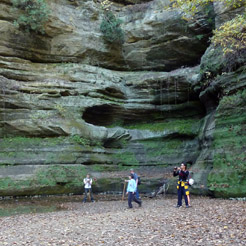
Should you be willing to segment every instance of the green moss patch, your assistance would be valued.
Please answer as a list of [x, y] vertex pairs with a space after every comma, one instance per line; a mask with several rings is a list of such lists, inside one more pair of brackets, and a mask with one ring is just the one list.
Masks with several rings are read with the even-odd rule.
[[185, 146], [185, 144], [183, 140], [179, 139], [164, 139], [166, 140], [160, 139], [159, 141], [149, 140], [143, 141], [141, 142], [144, 146], [147, 156], [152, 157], [156, 157], [164, 155], [171, 155], [180, 152]]
[[2, 150], [5, 149], [20, 149], [37, 146], [41, 147], [42, 146], [53, 146], [61, 142], [62, 140], [62, 138], [36, 138], [18, 137], [7, 137], [0, 140], [0, 147]]
[[33, 183], [39, 185], [39, 184], [44, 185], [54, 185], [58, 183], [59, 184], [66, 184], [81, 185], [83, 182], [83, 178], [86, 174], [86, 170], [83, 166], [61, 165], [52, 165], [54, 166], [49, 166], [41, 169], [37, 171], [36, 175], [36, 179], [32, 180]]
[[51, 165], [49, 166], [44, 166], [36, 171], [34, 175], [25, 179], [16, 179], [8, 177], [4, 178], [0, 178], [0, 195], [23, 195], [52, 194], [57, 194], [70, 193], [74, 191], [83, 187], [83, 179], [86, 175], [87, 171], [83, 166], [77, 165]]
[[149, 130], [155, 132], [164, 132], [162, 131], [177, 132], [178, 134], [185, 135], [189, 135], [193, 136], [197, 135], [199, 130], [200, 124], [200, 120], [198, 119], [192, 119], [178, 120], [175, 119], [164, 122], [148, 123], [140, 123], [133, 125], [126, 125], [125, 127], [128, 129], [147, 130]]
[[117, 163], [119, 165], [131, 166], [135, 166], [139, 165], [139, 161], [138, 161], [134, 152], [126, 151], [124, 152], [120, 152], [115, 154], [114, 153], [112, 157], [115, 163]]
[[53, 138], [39, 138], [17, 137], [7, 137], [0, 140], [0, 166], [5, 164], [14, 165], [23, 165], [30, 164], [28, 165], [39, 164], [69, 164], [67, 163], [75, 164], [78, 157], [80, 157], [82, 152], [86, 152], [91, 151], [96, 147], [103, 148], [101, 142], [95, 140], [93, 141], [83, 138], [77, 135], [73, 136]]
[[217, 110], [215, 121], [216, 128], [214, 134], [214, 138], [213, 147], [215, 152], [212, 172], [208, 175], [208, 183], [209, 189], [213, 192], [215, 196], [230, 197], [236, 197], [245, 196], [246, 184], [246, 113], [245, 109], [246, 99], [246, 95], [245, 91], [240, 91], [233, 95], [224, 97]]

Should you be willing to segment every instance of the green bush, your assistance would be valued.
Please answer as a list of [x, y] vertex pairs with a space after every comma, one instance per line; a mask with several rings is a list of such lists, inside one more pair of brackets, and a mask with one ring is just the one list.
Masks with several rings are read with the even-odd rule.
[[14, 21], [14, 25], [20, 29], [20, 30], [24, 30], [30, 32], [40, 33], [44, 34], [45, 33], [44, 28], [44, 24], [47, 22], [48, 18], [49, 10], [46, 4], [45, 0], [12, 0], [13, 7], [20, 10], [20, 14], [16, 20]]
[[110, 43], [113, 44], [123, 44], [124, 42], [124, 35], [123, 31], [120, 26], [120, 25], [122, 22], [123, 21], [115, 17], [115, 15], [110, 11], [105, 11], [104, 17], [100, 26], [100, 29], [104, 36], [104, 39]]

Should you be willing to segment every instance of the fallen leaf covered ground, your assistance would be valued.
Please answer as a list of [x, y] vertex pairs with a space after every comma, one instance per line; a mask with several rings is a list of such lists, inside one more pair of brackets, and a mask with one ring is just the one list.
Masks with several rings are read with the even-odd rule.
[[192, 208], [187, 208], [183, 207], [179, 208], [175, 208], [176, 200], [176, 196], [168, 196], [154, 199], [143, 198], [143, 207], [139, 208], [134, 202], [134, 209], [127, 209], [127, 200], [121, 201], [98, 201], [94, 203], [87, 203], [83, 204], [80, 199], [75, 201], [69, 201], [69, 199], [59, 205], [63, 210], [45, 213], [34, 213], [3, 217], [0, 217], [0, 245], [7, 245], [11, 246], [16, 245], [44, 246], [53, 245], [76, 246], [84, 245], [93, 246], [102, 245], [115, 246], [119, 245], [156, 246], [181, 246], [185, 245], [190, 246], [228, 246], [246, 246], [246, 202], [233, 200], [213, 199], [205, 197], [192, 197]]

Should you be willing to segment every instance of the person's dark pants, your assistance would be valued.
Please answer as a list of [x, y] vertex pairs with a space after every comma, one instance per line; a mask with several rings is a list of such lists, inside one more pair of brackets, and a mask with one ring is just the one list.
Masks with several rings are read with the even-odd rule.
[[87, 198], [87, 193], [89, 192], [90, 193], [90, 197], [92, 202], [94, 201], [93, 197], [92, 190], [91, 188], [85, 188], [85, 195], [83, 201], [84, 202], [86, 202]]
[[128, 192], [128, 204], [129, 208], [132, 208], [132, 201], [133, 201], [139, 204], [140, 207], [141, 205], [141, 201], [140, 200], [136, 198], [135, 194], [132, 193], [134, 192]]
[[138, 187], [135, 193], [136, 198], [139, 199], [139, 194]]
[[188, 206], [188, 198], [187, 198], [185, 186], [181, 186], [181, 184], [180, 183], [177, 187], [178, 189], [178, 204], [176, 205], [181, 206], [182, 206], [182, 198], [184, 195], [184, 198], [186, 206]]

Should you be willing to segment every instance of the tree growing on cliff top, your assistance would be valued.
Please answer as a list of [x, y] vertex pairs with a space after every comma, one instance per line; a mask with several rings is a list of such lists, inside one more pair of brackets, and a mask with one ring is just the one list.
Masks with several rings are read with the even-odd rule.
[[[220, 46], [223, 50], [224, 55], [228, 56], [236, 56], [240, 55], [244, 57], [244, 54], [246, 54], [246, 14], [238, 15], [231, 20], [226, 22], [222, 25], [216, 30], [214, 30], [214, 35], [211, 40], [211, 43], [215, 46]], [[170, 0], [172, 7], [179, 8], [184, 12], [184, 18], [191, 18], [198, 12], [200, 7], [203, 6], [203, 7], [214, 2], [222, 2], [227, 6], [231, 8], [235, 8], [242, 7], [246, 5], [246, 0], [189, 0], [191, 1], [183, 0]]]
[[11, 0], [12, 3], [14, 8], [20, 10], [20, 13], [16, 20], [14, 21], [14, 25], [20, 29], [26, 31], [31, 32], [40, 33], [44, 34], [44, 24], [47, 22], [48, 18], [49, 10], [45, 1], [46, 0]]
[[185, 14], [191, 15], [191, 16], [198, 12], [200, 7], [205, 6], [211, 3], [216, 2], [220, 2], [225, 4], [226, 6], [234, 8], [237, 8], [246, 4], [246, 0], [188, 0], [190, 1], [184, 0], [170, 0], [172, 8], [173, 7], [179, 8], [183, 10]]

